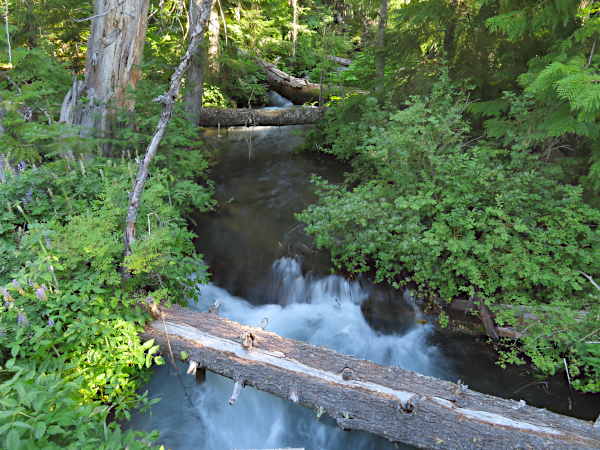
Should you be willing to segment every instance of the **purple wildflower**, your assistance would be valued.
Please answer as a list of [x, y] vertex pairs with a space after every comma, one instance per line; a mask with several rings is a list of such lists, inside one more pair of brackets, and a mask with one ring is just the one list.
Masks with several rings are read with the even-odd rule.
[[55, 325], [55, 321], [51, 318], [49, 318], [48, 321], [48, 326], [52, 327], [53, 326]]
[[19, 288], [20, 287], [19, 283], [17, 279], [13, 279], [12, 281], [12, 285], [13, 284], [15, 288]]
[[27, 207], [27, 199], [25, 198], [23, 198], [21, 199], [23, 204], [26, 209]]
[[47, 247], [49, 248], [47, 249], [51, 249], [52, 248], [51, 239], [47, 238], [45, 238], [45, 242]]
[[27, 166], [27, 164], [23, 161], [21, 161], [17, 166], [17, 167], [20, 171], [24, 170]]
[[25, 195], [28, 201], [33, 204], [34, 202], [33, 198], [32, 197], [33, 192], [33, 188], [30, 188], [30, 189]]
[[11, 308], [11, 303], [7, 301], [4, 304], [5, 308], [8, 310], [12, 309]]
[[38, 173], [38, 171], [36, 166], [35, 163], [32, 167], [33, 173], [36, 174]]
[[28, 281], [29, 286], [33, 286], [34, 284], [32, 280], [30, 279], [26, 280]]
[[18, 324], [23, 326], [24, 327], [28, 327], [29, 323], [27, 318], [24, 313], [20, 312], [18, 314], [17, 322]]
[[1, 325], [0, 328], [0, 337], [5, 337], [6, 335], [6, 333], [3, 327]]
[[5, 300], [8, 300], [10, 297], [10, 295], [8, 291], [4, 288], [0, 288], [0, 292], [1, 291], [3, 296]]
[[36, 290], [36, 295], [39, 300], [46, 300], [46, 296], [45, 292], [47, 289], [47, 288], [44, 283], [39, 289]]

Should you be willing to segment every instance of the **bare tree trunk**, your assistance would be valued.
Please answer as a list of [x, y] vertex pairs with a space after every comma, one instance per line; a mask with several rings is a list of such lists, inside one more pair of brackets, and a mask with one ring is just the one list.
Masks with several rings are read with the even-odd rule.
[[218, 10], [215, 3], [213, 3], [210, 15], [210, 20], [208, 25], [209, 37], [209, 44], [207, 54], [208, 62], [209, 79], [214, 82], [219, 79], [220, 65], [218, 61], [220, 53], [220, 26]]
[[[108, 118], [109, 112], [106, 105], [111, 98], [117, 108], [133, 111], [136, 100], [127, 98], [127, 89], [137, 87], [141, 74], [141, 65], [147, 28], [148, 12], [148, 0], [94, 0], [94, 16], [82, 20], [91, 20], [91, 28], [88, 40], [86, 69], [85, 74], [85, 90], [88, 102], [81, 114], [75, 114], [71, 111], [61, 111], [61, 120], [72, 120], [74, 124], [83, 126], [82, 134], [87, 136], [93, 127], [103, 135], [108, 131]], [[67, 94], [62, 107], [73, 109], [80, 94], [80, 86], [74, 84], [75, 91], [71, 89]]]
[[390, 0], [381, 0], [377, 38], [377, 47], [376, 70], [376, 78], [379, 80], [378, 85], [378, 89], [383, 88], [383, 80], [385, 73], [385, 57], [384, 53], [385, 49], [385, 37], [389, 12]]
[[179, 65], [172, 76], [169, 91], [152, 101], [162, 104], [162, 112], [153, 137], [147, 148], [143, 161], [140, 163], [137, 175], [134, 181], [132, 190], [129, 197], [129, 204], [126, 219], [126, 226], [124, 240], [124, 255], [123, 275], [128, 276], [125, 259], [132, 254], [131, 247], [136, 241], [136, 223], [142, 192], [149, 173], [150, 166], [169, 124], [175, 103], [178, 97], [182, 80], [193, 60], [194, 56], [198, 53], [201, 40], [210, 15], [213, 0], [201, 0], [199, 19], [191, 36], [188, 48]]
[[[202, 102], [204, 78], [205, 51], [204, 44], [204, 32], [203, 30], [199, 40], [201, 48], [193, 59], [186, 77], [186, 84], [190, 85], [191, 89], [187, 93], [184, 98], [184, 102], [187, 102], [186, 111], [190, 116], [190, 120], [197, 126], [199, 125], [200, 115], [202, 107]], [[197, 22], [200, 14], [201, 0], [190, 0], [189, 9], [188, 33], [191, 41], [193, 28]]]
[[298, 20], [297, 15], [297, 1], [299, 0], [292, 0], [293, 16], [292, 43], [293, 41], [292, 53], [292, 57], [295, 57], [297, 40], [297, 24]]

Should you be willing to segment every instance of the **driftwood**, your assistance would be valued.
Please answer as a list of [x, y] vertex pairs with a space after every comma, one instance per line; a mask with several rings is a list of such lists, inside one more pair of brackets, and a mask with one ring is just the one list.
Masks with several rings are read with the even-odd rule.
[[251, 125], [272, 126], [297, 125], [312, 124], [316, 123], [322, 119], [326, 108], [296, 108], [274, 109], [218, 108], [201, 108], [200, 125], [206, 127], [213, 127], [222, 126], [222, 127]]
[[388, 367], [323, 348], [281, 337], [262, 329], [243, 325], [220, 317], [214, 307], [212, 313], [197, 313], [184, 308], [175, 306], [160, 309], [161, 319], [148, 323], [141, 337], [145, 340], [154, 339], [163, 355], [170, 355], [166, 331], [174, 357], [182, 358], [182, 352], [186, 353], [191, 367], [213, 371], [236, 381], [230, 404], [235, 403], [244, 386], [250, 386], [315, 410], [318, 419], [323, 413], [333, 417], [342, 430], [364, 430], [384, 437], [393, 442], [402, 442], [428, 449], [458, 448], [463, 449], [585, 449], [600, 448], [600, 436], [590, 423], [529, 406], [522, 402], [502, 399], [472, 391], [460, 382], [450, 383], [404, 370], [398, 366]]

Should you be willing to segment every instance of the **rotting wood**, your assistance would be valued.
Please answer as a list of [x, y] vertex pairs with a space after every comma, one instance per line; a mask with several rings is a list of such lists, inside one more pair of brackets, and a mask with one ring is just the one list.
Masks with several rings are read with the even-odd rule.
[[[242, 325], [213, 314], [195, 312], [176, 306], [161, 309], [174, 355], [180, 355], [183, 350], [198, 366], [238, 381], [237, 390], [244, 384], [334, 417], [341, 429], [363, 430], [383, 436], [393, 442], [402, 442], [428, 449], [458, 448], [465, 449], [502, 449], [511, 448], [534, 449], [585, 449], [600, 448], [600, 438], [590, 423], [529, 406], [522, 402], [502, 399], [468, 390], [462, 383], [450, 383], [404, 370], [398, 366], [387, 367], [322, 348], [285, 338], [258, 328]], [[169, 353], [162, 320], [148, 323], [142, 339], [154, 339], [163, 354]], [[242, 346], [243, 334], [252, 336], [251, 345]]]
[[323, 118], [326, 108], [301, 108], [267, 109], [226, 108], [201, 108], [200, 125], [206, 127], [215, 127], [219, 126], [223, 127], [236, 126], [275, 126], [315, 124]]

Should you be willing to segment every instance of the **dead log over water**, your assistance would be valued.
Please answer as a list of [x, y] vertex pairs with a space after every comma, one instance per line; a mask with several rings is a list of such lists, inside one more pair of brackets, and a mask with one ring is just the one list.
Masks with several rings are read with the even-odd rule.
[[[212, 313], [198, 313], [174, 305], [171, 309], [161, 308], [162, 317], [148, 324], [142, 339], [155, 339], [163, 355], [169, 355], [169, 343], [175, 357], [181, 359], [183, 350], [188, 354], [191, 367], [209, 370], [235, 380], [238, 392], [242, 386], [250, 386], [315, 410], [318, 416], [328, 414], [336, 420], [340, 428], [363, 430], [383, 436], [394, 442], [402, 442], [428, 449], [550, 449], [600, 449], [600, 432], [591, 423], [469, 390], [459, 383], [455, 384], [407, 371], [398, 366], [389, 367], [282, 337], [259, 328], [245, 326], [218, 316], [218, 309], [212, 308]], [[235, 390], [230, 403], [235, 403]]]
[[326, 108], [296, 108], [274, 109], [220, 108], [202, 108], [200, 115], [200, 125], [206, 127], [216, 127], [220, 125], [221, 127], [251, 125], [272, 126], [296, 125], [313, 124], [321, 120]]

